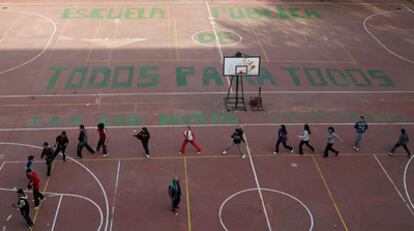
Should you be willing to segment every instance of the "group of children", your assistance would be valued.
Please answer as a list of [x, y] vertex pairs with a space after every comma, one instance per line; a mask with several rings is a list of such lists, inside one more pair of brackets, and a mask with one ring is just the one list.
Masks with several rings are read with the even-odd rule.
[[[77, 150], [77, 157], [82, 158], [82, 151], [84, 147], [91, 153], [94, 153], [102, 148], [102, 155], [106, 158], [107, 152], [108, 134], [103, 123], [98, 123], [97, 128], [99, 138], [97, 144], [96, 149], [91, 148], [88, 143], [88, 135], [84, 125], [79, 125], [79, 132]], [[60, 135], [56, 137], [54, 149], [46, 142], [43, 143], [43, 149], [41, 154], [41, 158], [46, 160], [47, 172], [47, 177], [50, 177], [53, 159], [61, 152], [64, 161], [66, 161], [66, 151], [69, 141], [66, 132], [62, 131]], [[34, 157], [30, 154], [26, 167], [26, 175], [29, 179], [28, 188], [33, 190], [33, 195], [35, 203], [35, 209], [37, 209], [41, 201], [46, 198], [40, 192], [40, 180], [36, 173], [32, 171], [31, 167]], [[242, 147], [242, 143], [246, 143], [243, 128], [236, 128], [231, 136], [231, 142], [222, 153], [224, 156], [232, 147], [236, 146], [240, 153], [243, 160], [247, 155], [246, 150]], [[13, 204], [13, 206], [20, 209], [21, 213], [25, 220], [28, 227], [32, 227], [33, 223], [29, 215], [30, 207], [26, 195], [22, 189], [17, 189], [18, 202]], [[343, 139], [335, 133], [335, 129], [331, 125], [328, 129], [326, 138], [327, 140], [323, 155], [324, 158], [328, 157], [329, 151], [333, 152], [338, 157], [339, 151], [333, 148], [336, 138], [343, 143]], [[360, 119], [355, 123], [354, 128], [356, 134], [353, 149], [357, 151], [360, 149], [362, 139], [365, 133], [368, 129], [368, 125], [362, 115]], [[190, 143], [196, 150], [198, 154], [201, 154], [201, 148], [195, 141], [195, 134], [188, 125], [183, 132], [184, 139], [179, 150], [179, 154], [184, 154], [187, 143]], [[175, 214], [180, 201], [181, 191], [178, 178], [174, 178], [169, 187], [169, 195], [172, 201], [172, 210]], [[285, 125], [282, 124], [278, 131], [278, 136], [273, 154], [278, 155], [280, 143], [293, 154], [294, 148], [288, 144], [288, 133]], [[311, 130], [309, 125], [305, 124], [302, 133], [297, 137], [300, 139], [299, 148], [299, 154], [304, 154], [303, 147], [305, 144], [313, 153], [317, 150], [310, 144]], [[150, 157], [149, 145], [150, 133], [145, 126], [138, 133], [135, 129], [133, 136], [141, 141], [145, 154], [146, 159]], [[408, 147], [409, 138], [405, 129], [401, 129], [399, 138], [388, 154], [392, 156], [396, 148], [402, 146], [407, 153], [408, 157], [412, 157]]]

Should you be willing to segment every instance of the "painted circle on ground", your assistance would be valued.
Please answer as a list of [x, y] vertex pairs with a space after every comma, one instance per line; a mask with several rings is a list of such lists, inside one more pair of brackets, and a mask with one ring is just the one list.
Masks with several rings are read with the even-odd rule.
[[414, 205], [408, 189], [407, 178], [407, 173], [411, 163], [414, 158], [414, 156], [413, 154], [407, 163], [404, 170], [403, 179], [404, 190], [410, 206], [414, 211]]
[[[20, 14], [22, 18], [30, 19], [30, 22], [21, 22], [20, 20], [12, 27], [6, 29], [6, 35], [3, 35], [2, 40], [2, 45], [8, 46], [2, 49], [10, 50], [10, 54], [6, 54], [7, 57], [15, 57], [12, 59], [7, 59], [0, 64], [0, 75], [17, 69], [30, 63], [40, 57], [49, 47], [57, 31], [57, 26], [51, 19], [43, 15], [35, 13], [17, 10], [5, 9], [0, 12], [0, 21], [3, 17], [10, 18], [7, 14], [11, 13], [13, 18]], [[2, 51], [3, 55], [7, 52]]]
[[241, 35], [233, 31], [227, 30], [223, 30], [217, 29], [216, 31], [210, 30], [205, 30], [197, 32], [192, 35], [192, 38], [193, 42], [203, 46], [212, 47], [216, 47], [218, 42], [221, 47], [223, 47], [233, 46], [239, 44], [243, 39]]
[[[309, 231], [313, 230], [314, 222], [314, 220], [313, 215], [308, 207], [301, 201], [297, 198], [285, 192], [273, 189], [267, 188], [261, 188], [261, 191], [269, 192], [279, 194], [290, 199], [291, 199], [299, 204], [304, 208], [309, 217], [310, 223], [309, 227]], [[219, 220], [222, 227], [225, 231], [230, 231], [224, 223], [222, 215], [223, 215], [223, 209], [227, 202], [228, 202], [234, 198], [244, 193], [250, 192], [259, 190], [256, 188], [248, 188], [250, 189], [245, 189], [235, 193], [224, 200], [219, 209]]]

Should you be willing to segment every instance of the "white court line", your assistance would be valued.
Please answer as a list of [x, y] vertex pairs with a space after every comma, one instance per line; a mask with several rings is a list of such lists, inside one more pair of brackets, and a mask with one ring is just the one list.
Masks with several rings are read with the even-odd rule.
[[[227, 94], [227, 91], [210, 91], [208, 92], [158, 92], [138, 93], [134, 92], [106, 93], [92, 93], [70, 94], [52, 94], [14, 95], [0, 95], [0, 99], [5, 98], [44, 98], [77, 97], [112, 97], [135, 96], [177, 96], [184, 95], [182, 96], [193, 95], [223, 95]], [[355, 91], [351, 90], [345, 91], [308, 91], [262, 91], [262, 94], [352, 94], [350, 95], [357, 94], [413, 94], [414, 90], [384, 90], [374, 91], [376, 90], [368, 91]], [[257, 94], [257, 91], [245, 91], [244, 94]]]
[[389, 53], [407, 62], [414, 64], [414, 60], [409, 59], [402, 56], [396, 53], [383, 44], [375, 35], [368, 30], [367, 24], [368, 20], [372, 18], [373, 17], [384, 14], [399, 12], [404, 12], [404, 10], [393, 10], [389, 11], [382, 11], [369, 16], [365, 18], [363, 22], [363, 26], [366, 32], [381, 46]]
[[0, 172], [5, 164], [4, 160], [0, 166]]
[[38, 14], [24, 11], [20, 11], [12, 10], [7, 9], [6, 11], [10, 12], [14, 12], [19, 13], [40, 17], [47, 20], [48, 21], [53, 25], [53, 31], [50, 37], [42, 51], [35, 56], [25, 62], [5, 70], [0, 71], [0, 75], [14, 70], [26, 65], [30, 63], [38, 58], [47, 50], [55, 35], [57, 30], [57, 27], [53, 20], [43, 15]]
[[60, 208], [63, 196], [64, 195], [60, 195], [60, 196], [57, 208], [55, 214], [55, 215], [51, 229], [51, 231], [54, 231], [55, 226], [58, 215]]
[[2, 229], [2, 231], [6, 231], [6, 226], [3, 226]]
[[[94, 201], [87, 197], [82, 196], [77, 194], [64, 193], [50, 192], [44, 192], [42, 193], [50, 196], [48, 197], [59, 196], [63, 196], [79, 198], [87, 201], [94, 205], [97, 209], [99, 213], [100, 217], [100, 222], [99, 226], [97, 230], [98, 231], [101, 229], [103, 222], [103, 215], [102, 210], [98, 204]], [[0, 188], [0, 191], [10, 192], [14, 192], [16, 191], [16, 187], [14, 188]], [[32, 193], [32, 191], [30, 190], [24, 190], [25, 193]]]
[[114, 216], [115, 206], [117, 195], [118, 186], [119, 178], [120, 166], [121, 162], [119, 159], [118, 162], [116, 178], [115, 186], [114, 195], [113, 203], [111, 217], [110, 226], [109, 230], [112, 231], [113, 223]]
[[[313, 214], [312, 213], [308, 207], [301, 201], [297, 198], [289, 194], [278, 190], [266, 188], [261, 188], [261, 190], [266, 191], [272, 192], [276, 193], [281, 194], [292, 199], [296, 201], [304, 207], [309, 216], [310, 220], [310, 224], [309, 231], [313, 230], [314, 222]], [[238, 196], [240, 194], [247, 192], [255, 191], [258, 189], [254, 188], [250, 188], [250, 189], [241, 190], [241, 191], [235, 193], [227, 198], [226, 199], [221, 205], [219, 209], [219, 219], [220, 223], [224, 229], [225, 231], [229, 231], [228, 230], [224, 223], [222, 216], [222, 212], [224, 207], [227, 202], [236, 196]]]
[[[266, 221], [269, 231], [272, 231], [272, 229], [268, 215], [265, 204], [264, 199], [262, 193], [262, 189], [260, 185], [259, 181], [255, 167], [251, 154], [248, 142], [247, 138], [244, 132], [243, 135], [245, 142], [250, 164], [252, 169], [252, 173], [253, 173], [260, 199], [262, 207], [266, 220]], [[243, 129], [242, 125], [241, 128]]]
[[407, 163], [404, 170], [404, 188], [406, 196], [412, 209], [414, 209], [414, 206], [409, 193], [407, 185], [407, 173], [409, 166], [412, 161], [414, 157], [414, 155], [412, 155], [412, 156]]
[[[78, 126], [72, 127], [32, 127], [10, 128], [0, 128], [0, 132], [8, 132], [39, 131], [43, 131], [68, 130], [78, 130], [79, 128]], [[198, 128], [207, 127], [227, 127], [242, 126], [246, 127], [277, 126], [281, 126], [282, 122], [278, 123], [268, 122], [270, 123], [253, 123], [247, 124], [243, 123], [225, 124], [191, 124], [192, 127], [200, 127]], [[149, 125], [142, 124], [138, 125], [114, 126], [106, 126], [107, 128], [114, 129], [135, 129], [139, 126], [144, 126], [150, 128], [180, 128], [188, 126], [188, 124], [172, 125]], [[354, 125], [356, 122], [320, 122], [310, 123], [308, 122], [309, 125], [316, 126], [345, 126]], [[404, 126], [413, 126], [414, 122], [386, 122], [382, 123], [372, 122], [371, 121], [370, 126], [397, 126], [395, 125]], [[283, 124], [290, 126], [303, 126], [304, 122], [283, 122]], [[86, 129], [96, 129], [96, 125], [94, 126], [85, 126]], [[6, 144], [1, 142], [0, 142], [0, 144]]]
[[9, 215], [6, 220], [7, 221], [8, 221], [12, 218], [12, 214], [9, 214]]
[[[373, 5], [400, 5], [402, 2], [357, 2], [339, 1], [331, 2], [325, 1], [303, 2], [299, 1], [295, 2], [275, 1], [222, 1], [220, 2], [214, 2], [221, 4], [245, 4], [249, 5], [254, 4], [264, 4], [268, 3], [275, 4], [284, 4], [291, 5], [289, 4], [318, 5], [334, 5], [338, 4], [349, 5], [366, 5], [364, 4]], [[72, 5], [76, 3], [77, 6], [78, 4], [85, 5], [95, 5], [100, 4], [104, 5], [123, 4], [137, 4], [133, 1], [129, 2], [104, 1], [98, 2], [100, 1], [92, 2], [71, 2], [70, 4], [62, 2], [17, 2], [19, 3], [13, 2], [7, 2], [3, 3], [2, 2], [0, 6], [7, 5], [68, 5]], [[139, 2], [140, 5], [155, 4], [178, 4], [176, 5], [185, 4], [204, 4], [204, 2], [184, 1], [151, 1], [147, 2]]]
[[412, 209], [407, 202], [398, 188], [382, 164], [375, 154], [373, 155], [378, 164], [381, 168], [392, 185], [403, 202], [406, 205], [412, 216], [414, 216], [414, 213]]
[[403, 4], [401, 4], [403, 7], [409, 11], [414, 14], [414, 11], [410, 8]]
[[[109, 223], [109, 204], [107, 195], [105, 190], [102, 184], [97, 177], [91, 170], [75, 159], [69, 156], [66, 157], [71, 160], [88, 172], [94, 179], [98, 184], [102, 192], [105, 202], [105, 207], [106, 211], [105, 216], [106, 214], [104, 231], [107, 231]], [[8, 145], [23, 146], [37, 149], [41, 149], [43, 148], [38, 146], [27, 144], [18, 143], [8, 142], [0, 142], [0, 144]], [[100, 229], [101, 228], [97, 229], [100, 230]]]

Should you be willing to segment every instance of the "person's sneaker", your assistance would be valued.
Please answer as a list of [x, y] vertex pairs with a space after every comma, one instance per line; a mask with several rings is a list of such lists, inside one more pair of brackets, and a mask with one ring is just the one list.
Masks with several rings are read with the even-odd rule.
[[109, 155], [107, 154], [103, 154], [102, 157], [107, 157]]
[[274, 155], [277, 155], [279, 153], [277, 152], [273, 152]]
[[147, 158], [150, 158], [150, 155], [149, 154], [145, 154], [146, 159]]
[[359, 151], [359, 148], [356, 147], [355, 150], [358, 151]]
[[294, 153], [294, 148], [292, 148], [291, 151], [291, 153]]
[[184, 153], [180, 152], [177, 154], [181, 155]]
[[227, 151], [223, 151], [222, 154], [223, 155], [227, 154]]
[[197, 152], [197, 154], [201, 154], [201, 152]]
[[39, 208], [39, 206], [35, 206], [34, 209], [34, 210], [38, 210]]
[[388, 153], [389, 156], [393, 156], [393, 153], [391, 152]]
[[357, 147], [353, 146], [353, 150], [356, 150], [356, 148]]
[[335, 157], [337, 157], [339, 153], [339, 151], [335, 153]]
[[241, 158], [244, 159], [246, 158], [246, 154], [243, 154]]

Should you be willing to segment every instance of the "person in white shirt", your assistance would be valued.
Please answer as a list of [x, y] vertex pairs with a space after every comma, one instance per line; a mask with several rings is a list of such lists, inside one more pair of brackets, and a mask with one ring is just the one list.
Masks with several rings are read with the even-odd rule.
[[195, 142], [195, 135], [192, 131], [190, 125], [189, 127], [188, 125], [183, 134], [185, 139], [184, 140], [181, 146], [181, 148], [179, 154], [183, 154], [185, 150], [187, 143], [189, 143], [196, 149], [197, 153], [197, 154], [201, 154], [201, 149]]
[[315, 148], [309, 144], [310, 138], [311, 133], [310, 128], [308, 124], [305, 124], [304, 126], [304, 130], [302, 134], [298, 136], [301, 141], [300, 140], [299, 149], [299, 153], [303, 155], [303, 145], [306, 144], [306, 146], [312, 150], [312, 152], [315, 152]]

